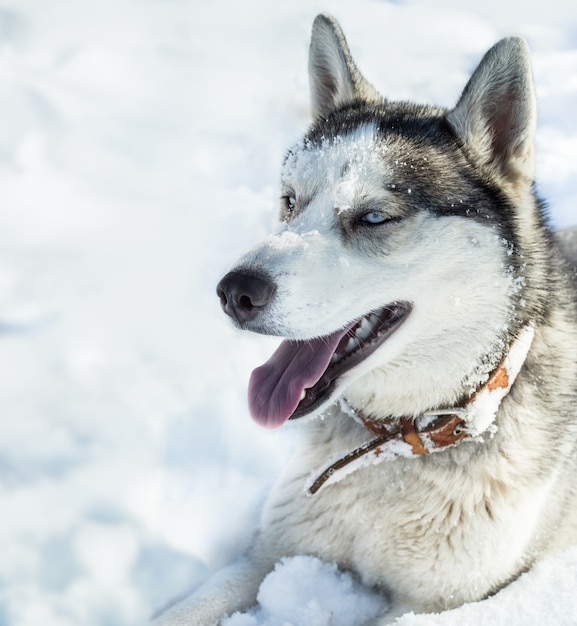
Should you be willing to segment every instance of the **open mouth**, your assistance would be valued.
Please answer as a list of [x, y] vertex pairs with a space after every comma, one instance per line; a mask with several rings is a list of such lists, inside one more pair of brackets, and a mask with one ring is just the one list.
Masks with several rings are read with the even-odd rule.
[[254, 420], [261, 425], [270, 428], [277, 428], [289, 419], [296, 419], [311, 413], [330, 399], [336, 389], [340, 377], [366, 359], [392, 335], [409, 315], [413, 305], [407, 302], [396, 302], [371, 312], [329, 335], [306, 341], [284, 340], [266, 363], [253, 371], [249, 384], [249, 410]]

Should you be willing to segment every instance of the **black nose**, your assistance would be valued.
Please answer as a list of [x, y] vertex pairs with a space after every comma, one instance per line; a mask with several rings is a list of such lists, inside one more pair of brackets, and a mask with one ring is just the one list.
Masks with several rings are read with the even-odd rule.
[[276, 285], [267, 277], [244, 271], [231, 271], [223, 277], [217, 286], [217, 291], [223, 311], [241, 325], [246, 322], [254, 319], [272, 299], [276, 290]]

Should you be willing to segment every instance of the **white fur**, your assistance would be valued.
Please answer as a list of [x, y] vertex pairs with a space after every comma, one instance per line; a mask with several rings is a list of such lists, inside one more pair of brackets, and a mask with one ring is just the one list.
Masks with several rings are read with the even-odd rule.
[[[550, 309], [546, 324], [537, 325], [526, 367], [499, 408], [497, 434], [429, 455], [394, 460], [361, 468], [309, 498], [304, 487], [329, 461], [366, 442], [372, 435], [335, 402], [341, 395], [355, 409], [378, 419], [414, 416], [432, 408], [451, 406], [480, 386], [502, 358], [520, 313], [512, 304], [526, 286], [523, 271], [512, 271], [511, 255], [524, 260], [494, 225], [456, 213], [443, 216], [420, 206], [376, 240], [365, 241], [347, 221], [363, 203], [395, 212], [395, 196], [387, 186], [395, 181], [395, 171], [415, 165], [396, 157], [370, 123], [331, 138], [300, 144], [289, 153], [282, 176], [283, 194], [291, 198], [291, 214], [283, 218], [274, 234], [243, 257], [236, 267], [275, 282], [275, 296], [259, 314], [258, 324], [269, 333], [300, 340], [324, 336], [371, 311], [400, 300], [414, 304], [409, 317], [375, 353], [342, 376], [332, 397], [317, 411], [323, 418], [299, 422], [302, 431], [294, 457], [270, 492], [255, 539], [245, 558], [222, 572], [155, 622], [159, 626], [210, 626], [226, 615], [253, 605], [260, 582], [282, 557], [308, 553], [354, 571], [366, 585], [375, 585], [389, 593], [396, 608], [382, 623], [406, 610], [438, 611], [487, 596], [514, 578], [545, 551], [567, 545], [575, 535], [577, 512], [571, 500], [576, 479], [574, 427], [556, 432], [568, 422], [562, 398], [569, 398], [574, 381], [577, 335], [569, 296]], [[517, 39], [500, 41], [487, 55], [448, 120], [478, 167], [515, 204], [518, 240], [534, 255], [531, 280], [540, 285], [536, 268], [546, 238], [541, 231], [531, 187], [534, 102], [526, 47]], [[382, 100], [356, 70], [339, 26], [329, 16], [319, 16], [314, 24], [310, 61], [314, 116], [320, 118], [356, 97], [371, 106]], [[542, 393], [540, 374], [559, 366], [558, 394]], [[495, 103], [506, 97], [505, 118]], [[443, 195], [443, 180], [433, 181]], [[546, 299], [559, 297], [552, 289]]]
[[[364, 256], [344, 244], [336, 223], [339, 214], [347, 210], [360, 198], [375, 200], [387, 205], [387, 193], [382, 184], [391, 176], [386, 172], [395, 165], [386, 160], [386, 148], [378, 144], [372, 128], [364, 127], [349, 137], [341, 137], [315, 148], [294, 150], [285, 167], [282, 177], [285, 185], [298, 186], [299, 196], [311, 198], [306, 209], [288, 224], [280, 223], [277, 232], [242, 258], [238, 266], [263, 270], [277, 283], [277, 296], [274, 303], [263, 315], [263, 323], [276, 334], [297, 339], [307, 339], [326, 335], [373, 310], [396, 301], [404, 300], [414, 303], [414, 309], [407, 321], [377, 352], [343, 376], [341, 388], [353, 406], [369, 413], [382, 414], [382, 406], [392, 415], [416, 415], [428, 409], [454, 403], [462, 392], [463, 371], [475, 389], [495, 364], [490, 362], [479, 371], [479, 363], [507, 326], [512, 312], [508, 308], [512, 293], [518, 288], [508, 272], [507, 245], [498, 234], [474, 221], [452, 216], [440, 219], [423, 213], [403, 232], [401, 240], [382, 243], [389, 254]], [[464, 348], [461, 352], [453, 339], [457, 333]], [[415, 393], [415, 388], [423, 391], [422, 398]]]

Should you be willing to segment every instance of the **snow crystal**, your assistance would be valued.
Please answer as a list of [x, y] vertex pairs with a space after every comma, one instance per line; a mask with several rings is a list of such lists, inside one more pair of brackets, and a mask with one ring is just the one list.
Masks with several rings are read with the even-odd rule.
[[334, 207], [338, 214], [353, 208], [359, 179], [358, 176], [353, 176], [351, 171], [349, 171], [349, 175], [344, 179], [337, 183], [334, 190]]
[[310, 237], [320, 236], [319, 235], [318, 231], [310, 231], [304, 234], [296, 233], [285, 225], [281, 225], [282, 230], [276, 234], [269, 236], [266, 241], [269, 247], [277, 251], [287, 251], [296, 247], [305, 248]]

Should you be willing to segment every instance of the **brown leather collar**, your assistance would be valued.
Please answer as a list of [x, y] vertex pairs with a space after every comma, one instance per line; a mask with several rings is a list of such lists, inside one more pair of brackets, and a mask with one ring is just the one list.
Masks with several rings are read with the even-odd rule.
[[507, 354], [488, 380], [464, 406], [424, 413], [416, 418], [402, 417], [395, 422], [371, 419], [347, 407], [347, 411], [377, 437], [340, 457], [325, 468], [307, 488], [308, 495], [315, 495], [325, 484], [338, 481], [352, 471], [360, 467], [400, 456], [419, 456], [453, 447], [466, 440], [478, 440], [480, 435], [495, 427], [493, 423], [501, 401], [509, 392], [526, 358], [534, 336], [534, 327], [529, 325], [523, 329]]
[[335, 473], [343, 469], [354, 461], [369, 454], [375, 459], [386, 453], [384, 447], [392, 442], [402, 442], [411, 446], [408, 455], [420, 455], [427, 454], [431, 451], [456, 445], [468, 436], [465, 423], [461, 415], [453, 414], [440, 416], [435, 420], [422, 429], [418, 428], [414, 419], [406, 417], [402, 417], [397, 427], [365, 418], [361, 418], [368, 429], [379, 436], [374, 439], [348, 453], [325, 469], [307, 489], [309, 495], [315, 495]]

